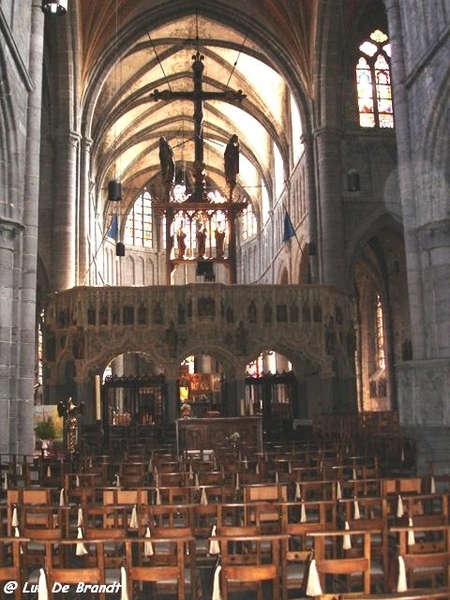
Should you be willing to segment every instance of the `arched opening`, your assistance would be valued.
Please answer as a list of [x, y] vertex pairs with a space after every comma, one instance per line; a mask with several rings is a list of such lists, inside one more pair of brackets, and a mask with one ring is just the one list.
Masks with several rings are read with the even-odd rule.
[[161, 368], [149, 355], [142, 353], [126, 353], [115, 357], [107, 366], [102, 377], [101, 410], [101, 416], [104, 432], [110, 444], [132, 440], [137, 443], [141, 440], [147, 440], [151, 438], [163, 439], [166, 404], [166, 385], [165, 376]]
[[201, 353], [185, 357], [180, 366], [178, 389], [180, 417], [206, 417], [223, 415], [224, 409], [224, 388], [225, 382], [223, 366], [216, 358], [210, 355]]
[[254, 360], [247, 364], [246, 373], [245, 399], [241, 400], [240, 412], [244, 415], [262, 415], [263, 429], [268, 439], [274, 439], [285, 437], [291, 431], [294, 419], [298, 412], [297, 408], [298, 400], [298, 382], [293, 370], [292, 365], [288, 358], [272, 349], [268, 349], [260, 353]]

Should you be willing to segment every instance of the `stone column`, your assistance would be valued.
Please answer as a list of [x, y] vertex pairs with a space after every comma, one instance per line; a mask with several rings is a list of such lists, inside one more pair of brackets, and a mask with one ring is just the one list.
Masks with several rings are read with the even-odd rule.
[[168, 376], [166, 380], [166, 403], [165, 424], [170, 424], [174, 423], [176, 419], [180, 417], [179, 410], [179, 403], [178, 380]]
[[343, 233], [342, 189], [341, 172], [341, 138], [338, 130], [330, 127], [324, 127], [314, 132], [314, 138], [317, 167], [320, 177], [317, 181], [317, 209], [318, 263], [320, 283], [335, 286], [341, 289], [346, 286], [345, 273], [345, 251]]
[[23, 204], [23, 220], [24, 226], [21, 261], [20, 305], [17, 310], [20, 311], [20, 325], [18, 357], [17, 389], [14, 398], [14, 411], [17, 415], [17, 424], [10, 445], [10, 451], [22, 454], [32, 454], [34, 449], [34, 437], [33, 433], [34, 419], [33, 411], [36, 355], [36, 294], [37, 272], [38, 204], [40, 173], [41, 114], [42, 106], [42, 76], [44, 17], [39, 5], [34, 2], [32, 9], [29, 66], [29, 74], [34, 84], [28, 95], [24, 191]]
[[391, 68], [393, 77], [393, 92], [400, 189], [402, 202], [402, 213], [404, 229], [404, 237], [409, 296], [411, 327], [411, 333], [414, 358], [421, 359], [425, 357], [425, 340], [422, 272], [420, 262], [420, 245], [416, 230], [417, 222], [414, 187], [414, 171], [412, 167], [412, 155], [410, 133], [410, 124], [408, 104], [408, 93], [405, 82], [407, 81], [403, 53], [405, 46], [403, 38], [399, 4], [397, 0], [384, 0], [388, 18], [390, 43], [392, 48]]
[[16, 363], [18, 349], [17, 328], [15, 328], [17, 300], [15, 296], [14, 275], [15, 262], [14, 257], [19, 245], [18, 238], [23, 227], [19, 223], [0, 217], [0, 305], [2, 314], [0, 324], [0, 372], [7, 385], [0, 386], [0, 453], [15, 453], [19, 451], [18, 434], [20, 419], [19, 403], [17, 402], [18, 386], [18, 376]]
[[90, 212], [90, 189], [91, 183], [89, 174], [90, 172], [90, 153], [92, 144], [92, 140], [84, 137], [81, 141], [80, 164], [80, 186], [79, 209], [77, 245], [78, 249], [78, 262], [77, 285], [89, 285], [89, 271], [90, 257], [95, 253], [96, 249], [88, 244], [88, 238], [90, 230], [89, 224]]
[[59, 132], [55, 137], [55, 159], [54, 206], [53, 244], [52, 265], [52, 289], [58, 291], [74, 287], [76, 282], [76, 262], [77, 204], [77, 187], [79, 135], [75, 132]]

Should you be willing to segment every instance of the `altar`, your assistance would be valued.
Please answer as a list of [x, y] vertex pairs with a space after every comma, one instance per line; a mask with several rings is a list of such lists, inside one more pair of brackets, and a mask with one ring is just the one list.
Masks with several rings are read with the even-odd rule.
[[191, 450], [204, 451], [212, 450], [217, 451], [218, 447], [223, 447], [230, 443], [229, 438], [235, 434], [239, 434], [239, 441], [247, 447], [253, 448], [258, 452], [262, 452], [263, 441], [262, 434], [262, 420], [260, 416], [249, 416], [247, 417], [232, 417], [198, 418], [177, 419], [176, 423], [177, 445], [177, 449], [178, 453]]

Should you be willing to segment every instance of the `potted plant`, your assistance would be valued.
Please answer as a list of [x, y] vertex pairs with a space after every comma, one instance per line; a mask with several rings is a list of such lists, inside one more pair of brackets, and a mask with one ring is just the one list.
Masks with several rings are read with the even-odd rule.
[[41, 440], [41, 444], [42, 454], [44, 457], [49, 455], [49, 450], [56, 435], [56, 429], [52, 419], [48, 418], [38, 422], [34, 429], [36, 437]]

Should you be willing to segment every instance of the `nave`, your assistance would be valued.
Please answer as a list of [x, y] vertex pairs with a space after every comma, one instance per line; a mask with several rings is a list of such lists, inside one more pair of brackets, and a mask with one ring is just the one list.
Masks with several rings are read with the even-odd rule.
[[[319, 429], [308, 439], [283, 444], [263, 443], [262, 451], [234, 430], [225, 442], [212, 450], [177, 450], [171, 445], [131, 443], [102, 455], [86, 452], [71, 456], [1, 457], [1, 564], [2, 598], [83, 598], [220, 600], [244, 598], [291, 600], [311, 596], [319, 598], [449, 598], [449, 476], [433, 474], [432, 464], [428, 475], [416, 476], [407, 440], [398, 429], [381, 430], [368, 436], [320, 435]], [[388, 462], [377, 437], [399, 458]]]

